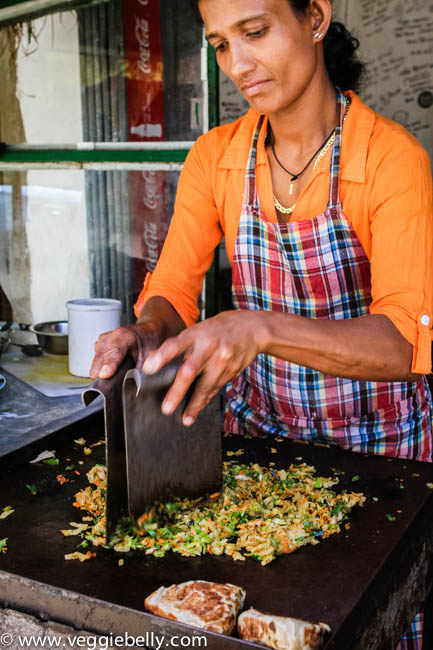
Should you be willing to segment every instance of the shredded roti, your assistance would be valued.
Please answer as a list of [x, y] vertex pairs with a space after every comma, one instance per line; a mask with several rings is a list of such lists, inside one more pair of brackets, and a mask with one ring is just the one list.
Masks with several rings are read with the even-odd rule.
[[[235, 461], [224, 462], [223, 473], [223, 487], [221, 491], [195, 500], [177, 499], [165, 504], [154, 504], [139, 520], [139, 529], [128, 519], [120, 522], [111, 541], [116, 552], [139, 550], [157, 557], [163, 557], [169, 550], [187, 557], [205, 554], [218, 555], [227, 554], [237, 561], [250, 557], [265, 565], [281, 554], [290, 553], [307, 544], [318, 544], [320, 540], [340, 532], [351, 509], [365, 504], [364, 494], [343, 490], [338, 493], [333, 489], [340, 480], [336, 477], [316, 477], [315, 468], [304, 463], [290, 465], [288, 469], [265, 468], [257, 464], [241, 464]], [[95, 488], [89, 486], [76, 494], [75, 506], [92, 515], [94, 524], [81, 533], [83, 547], [105, 545], [105, 505], [106, 471], [103, 466], [95, 466], [86, 475]]]

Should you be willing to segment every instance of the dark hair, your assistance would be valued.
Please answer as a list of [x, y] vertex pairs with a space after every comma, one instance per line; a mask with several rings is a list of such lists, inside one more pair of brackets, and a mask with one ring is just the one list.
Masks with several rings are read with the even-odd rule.
[[[348, 90], [359, 91], [362, 84], [362, 79], [365, 70], [364, 65], [358, 57], [356, 51], [359, 46], [359, 41], [346, 28], [342, 23], [332, 21], [324, 39], [324, 52], [325, 64], [330, 78], [334, 86], [338, 87], [343, 91]], [[310, 5], [310, 0], [288, 0], [294, 12], [299, 15], [305, 15]], [[198, 6], [200, 0], [191, 0], [192, 7], [197, 18], [202, 23]]]

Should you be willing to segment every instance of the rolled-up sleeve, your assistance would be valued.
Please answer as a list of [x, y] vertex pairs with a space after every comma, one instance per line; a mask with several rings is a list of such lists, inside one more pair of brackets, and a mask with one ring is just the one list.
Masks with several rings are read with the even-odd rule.
[[387, 316], [413, 348], [412, 372], [426, 374], [431, 371], [431, 351], [433, 308], [433, 209], [432, 178], [429, 159], [425, 151], [408, 137], [407, 146], [394, 147], [391, 141], [374, 172], [374, 178], [371, 178], [370, 209], [372, 243], [371, 258], [372, 300], [369, 312]]
[[147, 301], [154, 296], [161, 296], [168, 300], [188, 327], [197, 320], [199, 312], [197, 304], [205, 274], [212, 263], [214, 250], [223, 237], [213, 193], [211, 165], [212, 143], [212, 133], [200, 137], [189, 153], [179, 178], [174, 212], [163, 248], [154, 272], [146, 277], [143, 288], [134, 307], [137, 318]]

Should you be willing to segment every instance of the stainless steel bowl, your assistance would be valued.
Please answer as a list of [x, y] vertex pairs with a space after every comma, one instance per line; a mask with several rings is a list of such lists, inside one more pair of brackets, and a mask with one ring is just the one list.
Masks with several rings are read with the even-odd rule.
[[54, 354], [68, 354], [68, 321], [52, 321], [43, 323], [36, 324], [30, 327], [29, 331], [33, 332], [37, 337], [39, 345], [45, 350]]
[[10, 340], [9, 336], [5, 334], [1, 333], [0, 334], [0, 356], [6, 349], [9, 346]]

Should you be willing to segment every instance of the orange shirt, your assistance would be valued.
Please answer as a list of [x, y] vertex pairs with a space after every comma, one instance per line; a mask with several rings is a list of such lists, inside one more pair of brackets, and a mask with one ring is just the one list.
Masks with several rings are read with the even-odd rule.
[[[351, 105], [343, 128], [340, 174], [340, 195], [345, 216], [351, 222], [371, 265], [372, 301], [369, 313], [386, 315], [413, 346], [414, 351], [412, 368], [413, 372], [428, 373], [431, 369], [431, 330], [433, 314], [433, 204], [432, 181], [429, 158], [417, 140], [401, 126], [377, 114], [350, 91]], [[189, 153], [180, 176], [174, 213], [165, 244], [154, 273], [147, 276], [135, 308], [137, 317], [146, 301], [153, 296], [163, 296], [170, 302], [188, 327], [198, 318], [197, 300], [201, 290], [203, 278], [212, 261], [214, 251], [224, 234], [228, 257], [232, 261], [244, 192], [246, 163], [258, 114], [250, 109], [247, 114], [235, 122], [215, 128], [199, 138]], [[328, 202], [330, 155], [329, 150], [311, 174], [292, 215], [292, 220], [310, 219], [325, 211]], [[266, 119], [258, 140], [256, 180], [261, 207], [267, 221], [276, 222], [277, 216], [274, 208], [270, 168], [264, 142], [267, 125]]]

